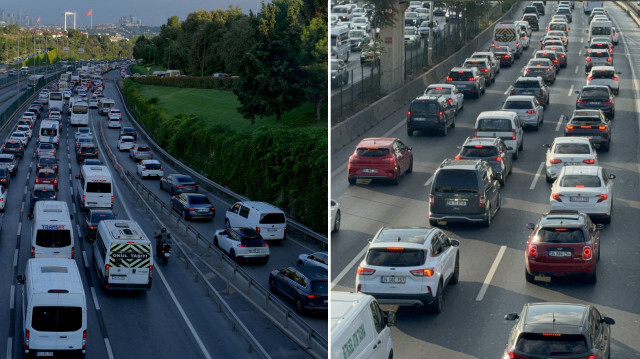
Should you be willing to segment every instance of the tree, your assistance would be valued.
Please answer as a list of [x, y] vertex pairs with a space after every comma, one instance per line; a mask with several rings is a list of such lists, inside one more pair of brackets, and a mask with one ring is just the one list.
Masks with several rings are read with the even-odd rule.
[[304, 28], [301, 37], [301, 45], [299, 62], [304, 73], [301, 79], [301, 88], [304, 92], [305, 98], [315, 103], [316, 121], [322, 121], [320, 109], [321, 103], [325, 101], [327, 92], [327, 72], [328, 74], [327, 61], [328, 41], [327, 34], [328, 30], [326, 20], [321, 18], [313, 18], [309, 25]]
[[149, 52], [148, 49], [151, 45], [151, 40], [143, 35], [144, 36], [140, 36], [136, 39], [135, 44], [133, 48], [133, 57], [136, 59], [147, 58], [148, 60], [149, 56]]

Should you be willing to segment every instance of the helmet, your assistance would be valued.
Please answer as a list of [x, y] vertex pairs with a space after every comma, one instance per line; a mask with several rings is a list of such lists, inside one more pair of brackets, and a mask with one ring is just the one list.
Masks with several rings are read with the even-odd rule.
[[163, 233], [167, 233], [167, 229], [164, 227], [162, 227], [160, 232]]

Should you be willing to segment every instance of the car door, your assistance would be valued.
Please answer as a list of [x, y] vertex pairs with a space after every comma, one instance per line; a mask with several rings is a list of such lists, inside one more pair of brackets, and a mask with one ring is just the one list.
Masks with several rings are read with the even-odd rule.
[[222, 240], [219, 240], [219, 244], [224, 251], [228, 253], [230, 253], [232, 247], [233, 249], [237, 243], [237, 234], [233, 231], [229, 229], [224, 232], [221, 232], [222, 236]]
[[236, 218], [236, 222], [239, 223], [235, 226], [253, 228], [255, 229], [258, 225], [259, 224], [255, 223], [252, 224], [249, 218], [251, 209], [247, 206], [241, 205], [239, 209], [238, 215]]
[[427, 266], [433, 267], [436, 273], [441, 273], [442, 279], [446, 278], [446, 273], [444, 273], [444, 263], [443, 259], [444, 257], [442, 247], [440, 242], [438, 238], [440, 233], [436, 233], [431, 239], [429, 251], [429, 255], [427, 259]]
[[523, 139], [523, 125], [519, 117], [517, 115], [514, 120], [513, 127], [514, 125], [516, 130], [517, 142], [518, 146], [522, 145]]
[[493, 171], [487, 166], [481, 170], [482, 186], [485, 198], [487, 198], [487, 202], [492, 206], [494, 211], [498, 208], [498, 189], [499, 185], [497, 181], [493, 178]]
[[440, 232], [434, 236], [434, 240], [437, 240], [439, 244], [441, 253], [440, 255], [441, 259], [441, 272], [443, 276], [443, 280], [448, 280], [453, 273], [454, 267], [454, 256], [453, 249], [454, 247], [450, 245], [450, 242], [444, 233]]
[[534, 107], [538, 116], [538, 120], [539, 122], [542, 120], [543, 116], [543, 112], [544, 108], [543, 107], [537, 99], [538, 98], [534, 97], [533, 100]]
[[[375, 301], [371, 301], [370, 306], [371, 316], [375, 330], [373, 343], [369, 345], [370, 347], [364, 351], [362, 356], [363, 358], [380, 359], [388, 359], [390, 350], [389, 346], [390, 328], [385, 324], [384, 315]], [[363, 318], [369, 317], [367, 315]]]
[[163, 177], [160, 180], [160, 188], [166, 190], [166, 186], [167, 184], [170, 186], [169, 189], [172, 185], [172, 177], [170, 174], [169, 176]]
[[296, 291], [296, 278], [298, 272], [291, 268], [286, 268], [281, 273], [282, 279], [280, 282], [279, 289], [281, 293], [285, 296], [290, 299], [295, 299], [294, 294]]

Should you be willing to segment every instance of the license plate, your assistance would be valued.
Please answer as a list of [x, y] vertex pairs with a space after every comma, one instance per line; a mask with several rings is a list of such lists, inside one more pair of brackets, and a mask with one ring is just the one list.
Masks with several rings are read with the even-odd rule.
[[566, 162], [565, 161], [564, 166], [572, 166], [579, 165], [582, 163], [578, 162]]
[[466, 206], [467, 202], [466, 200], [462, 201], [458, 200], [447, 200], [446, 204], [449, 206]]
[[268, 232], [275, 232], [279, 230], [276, 228], [270, 228], [269, 227]]
[[456, 85], [456, 87], [460, 89], [464, 89], [467, 88], [467, 85]]
[[570, 257], [572, 256], [572, 252], [568, 251], [549, 251], [548, 254], [551, 257]]
[[571, 196], [570, 198], [570, 202], [588, 202], [588, 197], [580, 196]]
[[125, 280], [126, 276], [124, 275], [112, 275], [111, 278], [113, 280]]
[[534, 280], [539, 281], [545, 282], [549, 283], [551, 281], [551, 277], [547, 276], [534, 276]]
[[426, 121], [426, 118], [422, 117], [416, 117], [411, 119], [414, 121]]
[[197, 211], [200, 213], [205, 213], [210, 211], [207, 209], [198, 209]]
[[379, 171], [376, 169], [363, 169], [363, 173], [376, 173]]
[[247, 252], [252, 253], [260, 253], [260, 250], [258, 249], [249, 249], [249, 251]]
[[387, 276], [382, 276], [381, 279], [381, 283], [392, 284], [403, 284], [406, 282], [406, 278], [405, 277]]
[[41, 357], [46, 356], [51, 357], [53, 356], [53, 352], [37, 352], [36, 356]]
[[528, 94], [533, 94], [533, 91], [524, 91], [521, 93], [525, 94], [530, 95]]
[[599, 104], [602, 102], [589, 102], [589, 104]]

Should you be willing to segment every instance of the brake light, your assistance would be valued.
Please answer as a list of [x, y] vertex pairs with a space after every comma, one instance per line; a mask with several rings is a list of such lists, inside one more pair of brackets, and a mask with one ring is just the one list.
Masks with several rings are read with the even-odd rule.
[[497, 156], [499, 157], [491, 158], [487, 159], [487, 161], [503, 161], [503, 158], [501, 156]]
[[606, 130], [607, 128], [607, 126], [599, 126], [598, 129], [601, 130]]
[[519, 47], [520, 45], [520, 43], [516, 43], [516, 47]]
[[580, 126], [581, 129], [590, 129], [593, 127], [591, 126]]
[[556, 63], [559, 61], [557, 59], [552, 59], [554, 60], [551, 62]]
[[505, 58], [510, 58], [510, 55], [506, 54], [501, 57]]
[[593, 80], [593, 77], [588, 77], [587, 80], [589, 81]]
[[514, 129], [512, 129], [512, 140], [516, 140], [516, 130]]
[[534, 114], [537, 112], [534, 110], [527, 110], [527, 114]]
[[32, 258], [35, 258], [35, 248], [36, 247], [32, 246], [31, 254]]
[[484, 196], [480, 196], [479, 199], [479, 206], [481, 207], [485, 207], [486, 205], [486, 197]]
[[592, 251], [591, 247], [587, 246], [586, 245], [583, 249], [582, 253], [582, 257], [584, 260], [588, 260], [592, 259]]
[[608, 59], [607, 57], [607, 62], [612, 62], [612, 58], [610, 56]]
[[586, 60], [586, 62], [591, 62], [591, 58], [589, 57], [587, 57]]
[[149, 268], [149, 279], [153, 278], [152, 277], [152, 275], [153, 265], [150, 265]]
[[474, 138], [475, 138], [479, 137], [477, 135], [478, 130], [476, 129], [474, 129]]
[[527, 68], [526, 67], [525, 72], [529, 72], [530, 70], [531, 69]]
[[613, 102], [611, 99], [610, 100], [604, 101], [603, 100], [602, 104], [612, 104]]
[[434, 195], [429, 195], [429, 205], [432, 206], [434, 205]]
[[375, 270], [373, 269], [362, 267], [358, 267], [357, 272], [358, 275], [371, 275], [375, 273]]
[[446, 81], [453, 81], [453, 78], [452, 77], [448, 77], [447, 76]]
[[[453, 103], [453, 99], [449, 98], [447, 101], [450, 103]], [[617, 81], [617, 78], [616, 79]]]
[[431, 277], [434, 273], [434, 272], [433, 268], [424, 268], [426, 269], [411, 270], [410, 273], [415, 276], [424, 276]]
[[599, 198], [597, 201], [597, 203], [599, 203], [608, 199], [608, 195], [606, 194], [600, 194], [596, 197], [600, 197]]
[[71, 257], [73, 260], [75, 253], [75, 248], [76, 247], [72, 246], [72, 252]]
[[83, 331], [82, 347], [84, 349], [86, 349], [86, 330]]
[[618, 77], [614, 77], [613, 79], [614, 81], [618, 81], [619, 80]]
[[594, 164], [595, 162], [595, 160], [593, 159], [587, 159], [583, 160], [583, 163], [590, 164]]
[[30, 332], [27, 328], [25, 331], [25, 336], [24, 343], [25, 349], [29, 349], [29, 346]]
[[530, 257], [537, 258], [537, 246], [533, 245], [531, 245], [529, 246], [528, 255]]
[[114, 196], [111, 196], [111, 202], [112, 204], [114, 200]]
[[558, 193], [553, 193], [552, 196], [553, 199], [559, 202], [562, 202], [561, 195]]
[[483, 72], [489, 72], [489, 69], [485, 68], [486, 69], [482, 69]]
[[568, 130], [573, 130], [574, 128], [574, 126], [572, 125], [567, 125], [566, 128]]
[[577, 102], [577, 103], [582, 104], [586, 102], [583, 100], [578, 99]]
[[457, 157], [456, 155], [454, 159], [456, 160], [460, 160], [463, 158], [461, 156], [457, 155]]
[[470, 81], [476, 81], [476, 78], [475, 77], [471, 77], [467, 80]]

